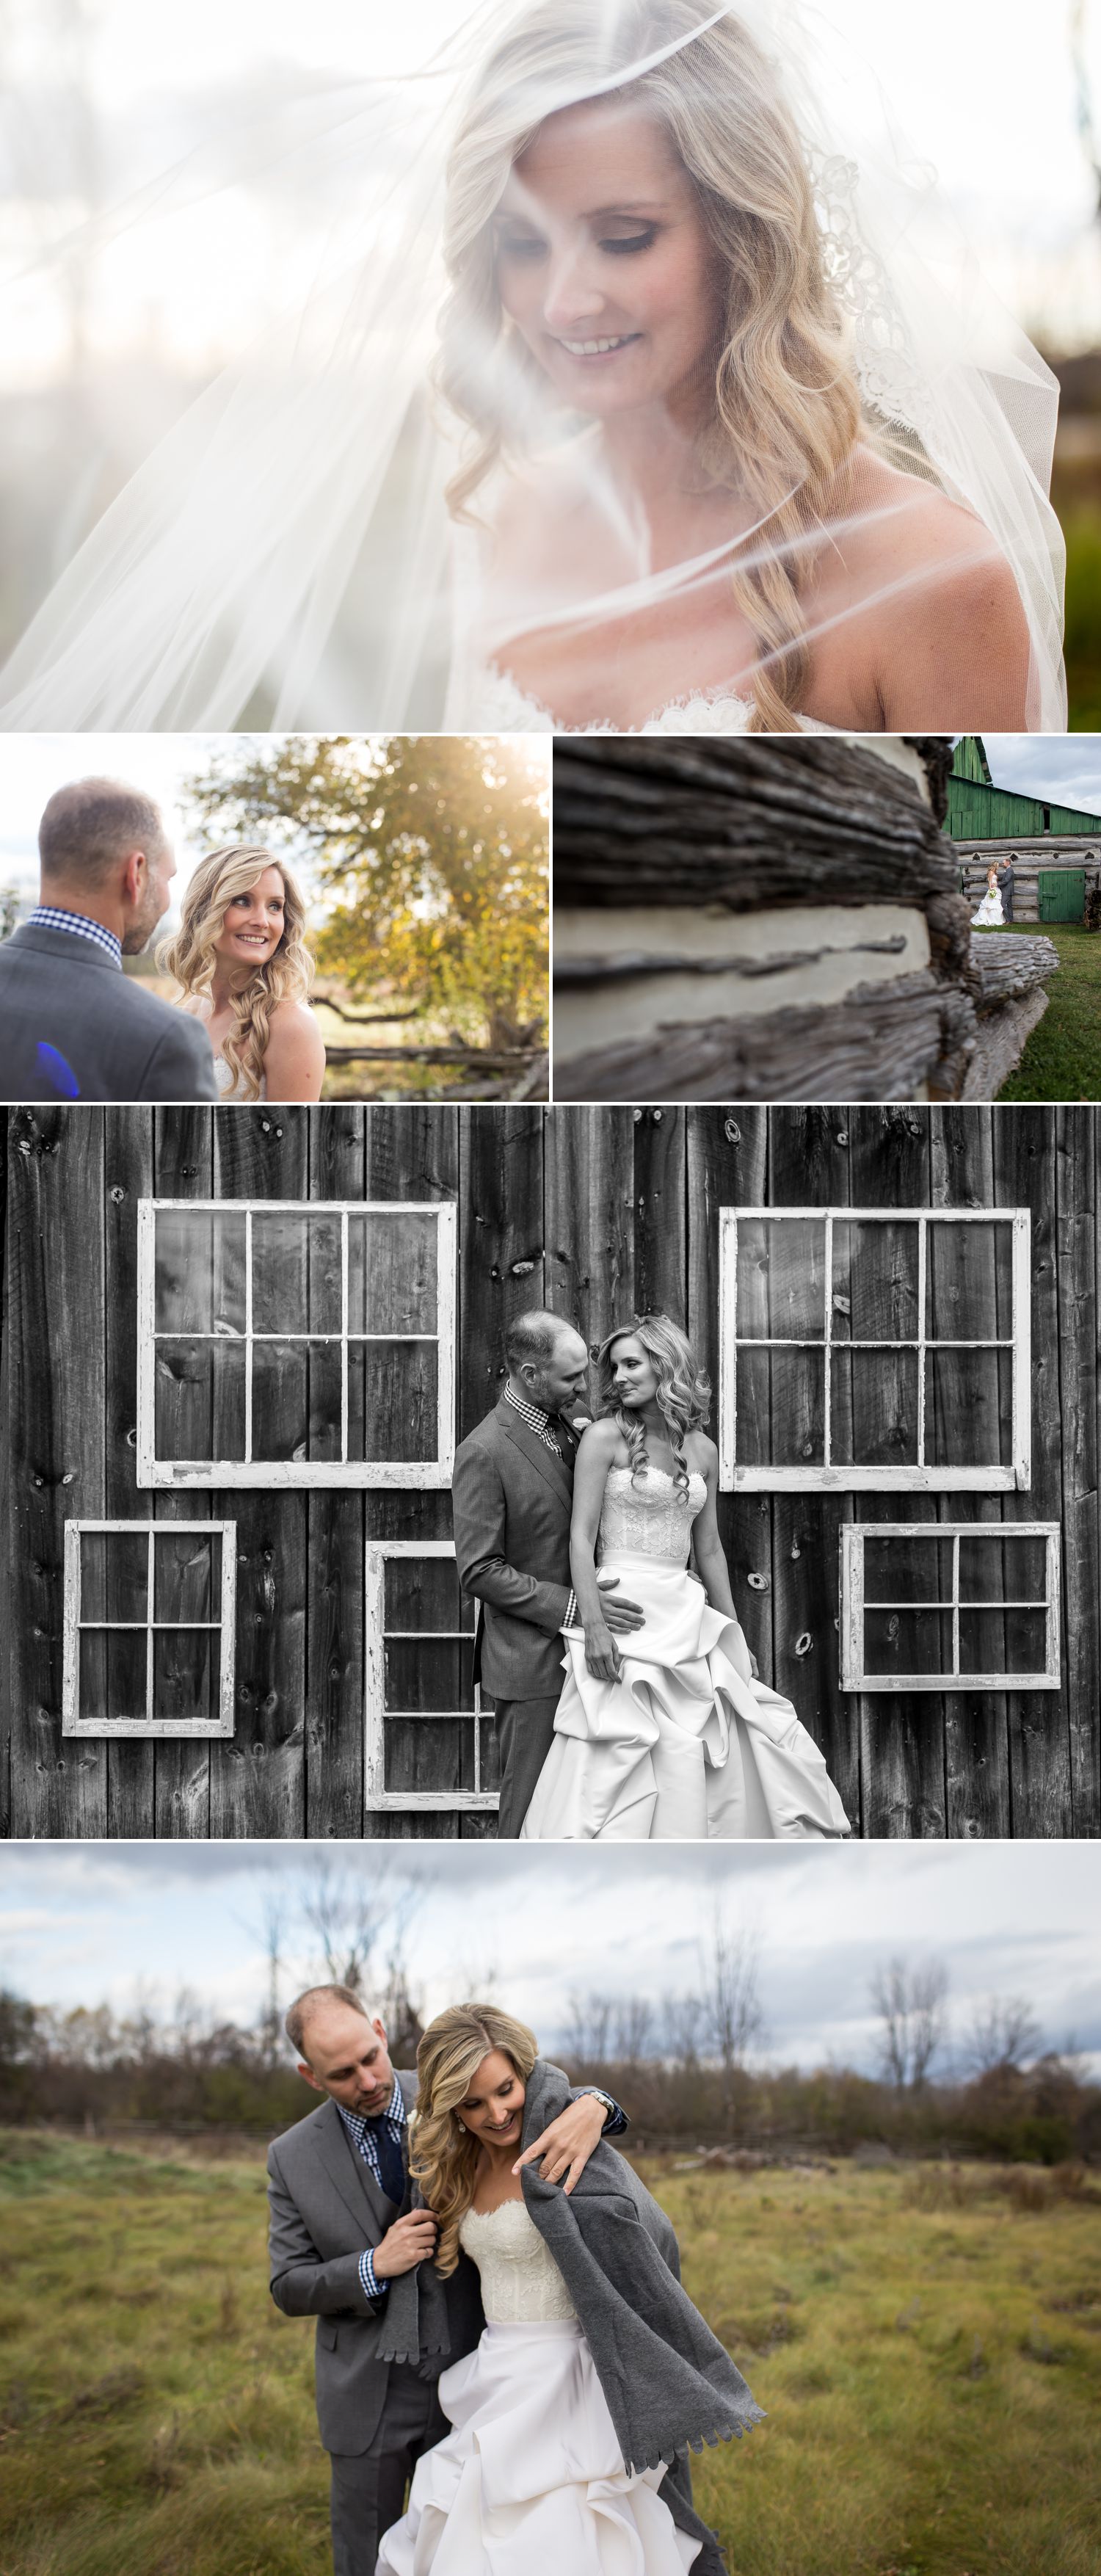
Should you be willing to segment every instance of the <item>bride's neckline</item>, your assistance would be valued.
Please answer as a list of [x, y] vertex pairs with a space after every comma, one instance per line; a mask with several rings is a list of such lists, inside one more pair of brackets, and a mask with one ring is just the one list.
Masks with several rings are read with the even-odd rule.
[[[661, 726], [671, 717], [685, 715], [697, 708], [732, 708], [748, 715], [752, 710], [752, 698], [740, 695], [722, 681], [709, 688], [695, 688], [683, 695], [669, 699], [661, 708], [653, 710], [637, 724], [624, 724], [601, 718], [583, 726], [570, 725], [561, 721], [547, 702], [521, 686], [512, 673], [495, 660], [485, 665], [488, 679], [510, 695], [517, 706], [533, 713], [554, 733], [560, 735], [580, 734], [635, 737]], [[811, 724], [813, 720], [798, 718], [800, 724]]]
[[[675, 1485], [677, 1480], [674, 1473], [655, 1466], [647, 1461], [645, 1469], [645, 1476], [658, 1478], [667, 1483]], [[613, 1476], [627, 1476], [634, 1481], [633, 1470], [629, 1465], [613, 1465], [608, 1472], [608, 1481]], [[707, 1483], [700, 1470], [688, 1469], [688, 1482], [697, 1481]]]

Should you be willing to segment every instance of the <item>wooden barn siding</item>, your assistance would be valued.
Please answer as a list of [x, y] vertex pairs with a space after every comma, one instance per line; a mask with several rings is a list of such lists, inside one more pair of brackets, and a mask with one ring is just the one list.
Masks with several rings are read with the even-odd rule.
[[[719, 1502], [737, 1600], [763, 1673], [796, 1701], [862, 1834], [873, 1836], [1096, 1835], [1101, 1829], [1098, 1739], [1101, 1566], [1097, 1524], [1099, 1131], [1092, 1109], [745, 1107], [461, 1110], [335, 1106], [308, 1111], [20, 1111], [10, 1113], [5, 1404], [11, 1533], [5, 1698], [12, 1756], [4, 1768], [5, 1829], [18, 1834], [357, 1836], [362, 1827], [363, 1539], [444, 1537], [451, 1527], [447, 1493], [210, 1493], [201, 1514], [238, 1520], [238, 1728], [233, 1744], [60, 1741], [62, 1527], [67, 1516], [195, 1517], [196, 1494], [138, 1493], [133, 1482], [135, 1201], [141, 1196], [460, 1198], [459, 1437], [495, 1401], [505, 1318], [542, 1299], [576, 1318], [592, 1342], [636, 1307], [665, 1305], [688, 1320], [717, 1383], [717, 1211], [722, 1204], [1029, 1205], [1033, 1218], [1033, 1482], [1023, 1495], [726, 1495]], [[1062, 1687], [1060, 1694], [841, 1695], [837, 1646], [839, 1528], [845, 1518], [1063, 1522]], [[367, 1828], [384, 1835], [475, 1837], [493, 1831], [492, 1817], [381, 1816]], [[46, 1336], [63, 1303], [70, 1326]]]

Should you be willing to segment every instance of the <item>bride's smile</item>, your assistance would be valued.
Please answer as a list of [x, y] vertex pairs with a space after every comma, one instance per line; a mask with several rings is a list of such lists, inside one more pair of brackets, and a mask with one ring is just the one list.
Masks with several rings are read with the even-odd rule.
[[566, 400], [610, 423], [649, 404], [699, 411], [704, 378], [720, 323], [720, 296], [714, 261], [692, 189], [659, 123], [639, 108], [601, 101], [555, 114], [515, 162], [495, 220], [497, 274], [503, 309]]
[[265, 870], [252, 888], [233, 896], [228, 903], [221, 932], [214, 944], [216, 955], [231, 966], [245, 964], [249, 969], [273, 956], [283, 936], [285, 921], [285, 891], [281, 871], [273, 865]]

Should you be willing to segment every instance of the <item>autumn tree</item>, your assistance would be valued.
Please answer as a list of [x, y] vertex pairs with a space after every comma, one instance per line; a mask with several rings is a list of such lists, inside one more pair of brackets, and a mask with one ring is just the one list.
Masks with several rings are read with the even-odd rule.
[[298, 736], [235, 743], [188, 785], [205, 848], [236, 838], [258, 838], [303, 870], [317, 898], [320, 923], [314, 942], [319, 965], [349, 1001], [387, 999], [395, 1010], [444, 1012], [462, 1037], [500, 1048], [539, 1038], [545, 1021], [548, 949], [548, 832], [545, 770], [525, 745], [492, 737], [395, 735], [386, 737]]

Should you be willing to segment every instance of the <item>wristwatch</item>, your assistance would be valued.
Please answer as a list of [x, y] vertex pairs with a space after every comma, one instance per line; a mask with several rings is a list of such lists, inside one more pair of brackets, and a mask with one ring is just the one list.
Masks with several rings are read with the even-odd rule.
[[584, 2089], [589, 2095], [597, 2099], [604, 2106], [606, 2118], [611, 2117], [619, 2107], [614, 2098], [607, 2092], [601, 2088], [594, 2085], [590, 2085]]

